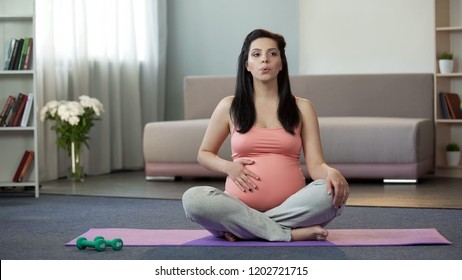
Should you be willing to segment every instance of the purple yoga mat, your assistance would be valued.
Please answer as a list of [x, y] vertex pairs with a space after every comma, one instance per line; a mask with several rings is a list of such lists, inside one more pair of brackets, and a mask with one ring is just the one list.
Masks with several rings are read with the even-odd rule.
[[[307, 241], [285, 242], [251, 241], [247, 241], [229, 242], [223, 239], [214, 237], [208, 232], [204, 230], [166, 230], [144, 229], [112, 228], [93, 228], [78, 237], [84, 237], [90, 240], [97, 236], [102, 236], [106, 239], [122, 238], [125, 246], [254, 246], [262, 246], [266, 247], [275, 246], [383, 246], [424, 245], [447, 245], [451, 243], [434, 228], [420, 229], [329, 229], [329, 235], [327, 241]], [[77, 237], [66, 244], [66, 246], [71, 246], [76, 245]]]

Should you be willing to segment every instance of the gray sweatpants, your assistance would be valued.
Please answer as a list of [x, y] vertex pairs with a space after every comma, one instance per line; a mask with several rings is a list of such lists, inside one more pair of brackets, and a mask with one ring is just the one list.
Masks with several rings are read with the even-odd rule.
[[261, 239], [272, 241], [291, 241], [291, 228], [307, 227], [317, 225], [325, 226], [336, 217], [340, 215], [343, 208], [337, 209], [333, 207], [332, 195], [327, 195], [327, 188], [324, 180], [316, 180], [295, 193], [280, 205], [265, 212], [258, 211], [250, 207], [238, 199], [216, 188], [207, 186], [199, 186], [188, 189], [184, 194], [182, 200], [186, 215], [190, 220], [199, 224], [215, 236], [222, 237], [224, 232], [229, 232], [244, 240]]

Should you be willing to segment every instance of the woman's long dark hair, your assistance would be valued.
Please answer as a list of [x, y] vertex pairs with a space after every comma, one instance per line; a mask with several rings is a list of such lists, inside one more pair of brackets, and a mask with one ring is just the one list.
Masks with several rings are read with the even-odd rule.
[[235, 94], [230, 111], [231, 117], [238, 132], [243, 133], [248, 132], [255, 123], [256, 119], [256, 112], [254, 100], [254, 90], [252, 74], [247, 70], [246, 65], [248, 58], [251, 43], [258, 38], [268, 38], [276, 40], [282, 61], [282, 69], [277, 76], [279, 101], [278, 108], [278, 118], [284, 129], [289, 133], [294, 134], [294, 128], [298, 126], [300, 122], [300, 113], [297, 106], [295, 98], [292, 94], [290, 85], [287, 59], [285, 53], [286, 42], [283, 36], [261, 29], [256, 29], [247, 35], [244, 41], [238, 60], [238, 69]]

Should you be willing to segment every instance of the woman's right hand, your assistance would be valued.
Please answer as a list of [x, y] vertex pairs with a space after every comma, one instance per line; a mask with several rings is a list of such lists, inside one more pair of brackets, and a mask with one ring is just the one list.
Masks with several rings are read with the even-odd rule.
[[235, 185], [241, 189], [241, 191], [246, 192], [247, 190], [252, 192], [255, 189], [257, 189], [257, 186], [251, 178], [256, 180], [260, 180], [259, 176], [254, 173], [245, 166], [247, 165], [251, 165], [255, 163], [253, 160], [247, 159], [240, 159], [230, 163], [229, 168], [227, 173], [230, 178], [235, 184]]

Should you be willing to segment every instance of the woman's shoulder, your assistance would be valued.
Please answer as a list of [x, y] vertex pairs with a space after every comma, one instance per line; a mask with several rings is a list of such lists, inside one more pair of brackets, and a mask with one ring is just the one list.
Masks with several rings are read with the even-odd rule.
[[296, 102], [302, 118], [302, 122], [304, 123], [307, 121], [309, 121], [317, 119], [317, 114], [314, 106], [310, 100], [303, 98], [298, 98], [297, 96], [297, 100]]
[[227, 96], [220, 100], [220, 101], [217, 105], [214, 111], [214, 115], [218, 115], [222, 117], [225, 116], [229, 116], [229, 113], [231, 106], [233, 98], [233, 96]]
[[216, 110], [220, 110], [222, 111], [224, 110], [229, 112], [234, 96], [227, 96], [220, 100], [216, 107]]
[[308, 110], [312, 110], [314, 109], [313, 105], [311, 101], [305, 98], [297, 97], [296, 98], [296, 103], [299, 110], [303, 112], [303, 111]]
[[220, 102], [221, 103], [223, 103], [223, 105], [231, 106], [232, 102], [234, 98], [234, 96], [227, 96], [223, 98]]

